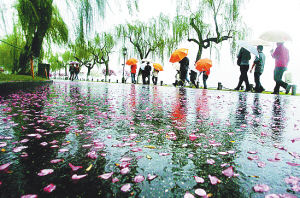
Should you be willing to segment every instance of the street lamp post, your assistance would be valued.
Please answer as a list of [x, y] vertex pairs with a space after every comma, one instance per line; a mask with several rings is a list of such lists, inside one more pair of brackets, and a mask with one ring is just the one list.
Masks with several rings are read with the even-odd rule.
[[125, 83], [124, 72], [125, 64], [125, 60], [127, 53], [127, 48], [125, 47], [124, 46], [122, 50], [123, 52], [124, 59], [123, 68], [123, 72], [122, 83]]

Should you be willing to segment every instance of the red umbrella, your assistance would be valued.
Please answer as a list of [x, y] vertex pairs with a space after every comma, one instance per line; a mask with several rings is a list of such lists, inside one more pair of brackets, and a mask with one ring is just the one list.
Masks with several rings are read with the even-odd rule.
[[188, 49], [182, 48], [175, 50], [171, 55], [169, 62], [172, 62], [173, 63], [181, 61], [182, 59], [188, 55]]

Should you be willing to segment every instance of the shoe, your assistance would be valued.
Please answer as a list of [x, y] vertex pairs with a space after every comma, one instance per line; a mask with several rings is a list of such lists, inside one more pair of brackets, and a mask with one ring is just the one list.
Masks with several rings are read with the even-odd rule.
[[273, 92], [270, 94], [277, 94], [278, 96], [279, 92]]
[[238, 88], [236, 88], [233, 90], [239, 91], [241, 89], [237, 87]]
[[289, 94], [290, 90], [292, 86], [288, 84], [286, 88], [286, 90], [285, 94]]

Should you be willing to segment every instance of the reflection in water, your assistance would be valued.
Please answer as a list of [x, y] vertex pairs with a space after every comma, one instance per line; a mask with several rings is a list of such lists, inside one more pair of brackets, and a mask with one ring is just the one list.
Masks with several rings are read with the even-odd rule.
[[273, 131], [273, 133], [272, 138], [277, 141], [280, 141], [282, 131], [284, 131], [285, 127], [285, 111], [286, 105], [285, 107], [285, 102], [281, 96], [275, 94], [274, 99], [272, 113], [272, 122], [271, 127]]
[[209, 119], [210, 113], [210, 108], [208, 104], [208, 101], [207, 90], [205, 89], [202, 90], [202, 95], [199, 95], [197, 98], [197, 107], [196, 105], [197, 118], [201, 120], [202, 121]]
[[247, 124], [247, 121], [246, 116], [248, 112], [247, 111], [247, 98], [248, 94], [241, 92], [239, 92], [238, 103], [236, 113], [236, 123], [239, 125], [243, 125]]
[[186, 122], [186, 116], [187, 112], [186, 105], [186, 89], [181, 88], [180, 90], [179, 88], [177, 95], [175, 103], [173, 106], [173, 110], [171, 119], [175, 121], [176, 124], [177, 122], [179, 126], [184, 126]]

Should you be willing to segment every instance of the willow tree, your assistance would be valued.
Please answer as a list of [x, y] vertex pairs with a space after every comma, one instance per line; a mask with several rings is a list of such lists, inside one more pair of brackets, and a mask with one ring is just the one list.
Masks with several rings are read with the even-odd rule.
[[142, 22], [138, 21], [132, 24], [130, 23], [118, 25], [116, 28], [117, 38], [121, 40], [124, 43], [130, 43], [134, 49], [131, 51], [141, 59], [147, 58], [150, 54], [153, 57], [158, 56], [162, 59], [164, 58], [165, 50], [169, 49], [172, 44], [173, 43], [169, 42], [173, 40], [170, 37], [171, 35], [168, 30], [170, 27], [170, 20], [165, 15], [161, 15], [157, 18], [153, 18], [147, 23]]
[[67, 42], [68, 36], [68, 31], [65, 24], [59, 14], [57, 8], [53, 6], [53, 0], [18, 0], [17, 6], [18, 16], [21, 23], [22, 27], [25, 37], [26, 42], [24, 47], [20, 55], [19, 62], [19, 66], [18, 70], [20, 74], [24, 74], [28, 72], [29, 67], [28, 62], [31, 57], [40, 58], [40, 54], [45, 36], [49, 35], [51, 37], [51, 41], [59, 44], [63, 42]]
[[[194, 42], [197, 46], [198, 50], [196, 58], [196, 61], [200, 59], [202, 55], [204, 49], [210, 48], [227, 40], [232, 39], [231, 45], [232, 55], [236, 48], [236, 40], [242, 38], [246, 35], [245, 31], [245, 27], [242, 22], [240, 15], [240, 7], [242, 3], [242, 0], [197, 0], [199, 1], [194, 1], [192, 5], [188, 3], [187, 7], [193, 7], [197, 4], [197, 11], [191, 14], [187, 17], [183, 15], [179, 15], [174, 19], [173, 23], [174, 37], [179, 38], [188, 37], [188, 42]], [[182, 0], [178, 0], [179, 4], [182, 3]], [[180, 8], [179, 11], [180, 14]]]
[[105, 81], [107, 81], [107, 76], [109, 76], [109, 66], [110, 56], [112, 52], [112, 50], [116, 43], [112, 34], [108, 33], [102, 33], [100, 36], [98, 33], [94, 40], [92, 44], [93, 45], [92, 49], [92, 53], [96, 62], [99, 64], [104, 64], [105, 66]]

